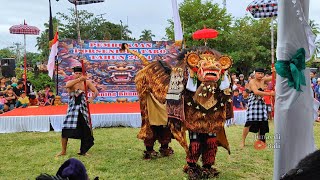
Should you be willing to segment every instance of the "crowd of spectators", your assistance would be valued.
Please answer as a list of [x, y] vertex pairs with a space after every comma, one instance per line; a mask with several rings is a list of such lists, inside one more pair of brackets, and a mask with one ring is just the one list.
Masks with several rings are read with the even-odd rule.
[[[254, 73], [250, 74], [247, 79], [242, 73], [238, 77], [236, 73], [232, 73], [231, 75], [232, 83], [233, 98], [232, 96], [233, 108], [235, 110], [246, 110], [250, 93], [250, 91], [248, 87], [248, 83], [249, 83], [251, 79], [254, 79]], [[268, 115], [270, 120], [272, 120], [271, 110], [272, 106], [271, 97], [269, 96], [264, 96], [264, 101], [266, 104], [268, 108]], [[266, 92], [271, 91], [273, 88], [272, 82], [268, 82], [267, 85], [266, 83], [263, 90]], [[271, 76], [271, 72], [267, 72], [266, 74], [265, 72], [265, 77]]]
[[0, 114], [11, 110], [17, 108], [24, 108], [30, 106], [49, 106], [54, 105], [55, 96], [49, 85], [45, 85], [42, 90], [41, 90], [37, 92], [29, 80], [26, 83], [26, 89], [25, 87], [24, 78], [18, 79], [15, 77], [10, 78], [0, 77]]

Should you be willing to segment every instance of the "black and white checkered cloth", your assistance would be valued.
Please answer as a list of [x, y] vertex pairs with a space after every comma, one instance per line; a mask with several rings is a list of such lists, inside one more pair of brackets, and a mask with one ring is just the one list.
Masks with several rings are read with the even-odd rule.
[[84, 5], [88, 4], [99, 3], [104, 2], [104, 0], [68, 0], [70, 3], [75, 4], [76, 2], [76, 5]]
[[276, 17], [278, 13], [278, 5], [277, 0], [256, 0], [249, 4], [248, 8], [247, 6], [247, 11], [248, 11], [252, 14], [254, 18], [263, 18], [272, 17]]
[[252, 93], [250, 93], [248, 102], [247, 117], [247, 121], [267, 121], [268, 119], [267, 106], [264, 101], [260, 96], [257, 96]]
[[87, 105], [85, 101], [85, 97], [84, 93], [82, 93], [78, 96], [81, 96], [81, 103], [78, 105], [76, 105], [76, 100], [75, 102], [76, 97], [76, 93], [72, 92], [71, 94], [70, 92], [70, 98], [68, 104], [68, 108], [66, 117], [63, 123], [63, 129], [76, 129], [77, 125], [78, 116], [79, 114], [79, 109], [82, 114], [84, 118], [88, 125], [89, 127], [88, 116], [88, 110]]

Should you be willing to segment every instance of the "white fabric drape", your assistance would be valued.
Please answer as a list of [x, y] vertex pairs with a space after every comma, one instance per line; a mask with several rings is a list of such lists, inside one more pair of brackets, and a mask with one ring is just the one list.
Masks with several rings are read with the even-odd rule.
[[[141, 114], [139, 113], [129, 113], [125, 114], [95, 114], [91, 115], [92, 121], [92, 126], [93, 128], [112, 127], [117, 127], [121, 126], [126, 127], [132, 127], [136, 128], [140, 127], [141, 123]], [[65, 116], [50, 116], [50, 122], [54, 130], [54, 131], [59, 132], [62, 130], [62, 125], [65, 118]]]
[[[274, 150], [274, 174], [273, 179], [277, 180], [288, 171], [296, 166], [299, 161], [308, 154], [315, 150], [313, 131], [313, 125], [314, 121], [313, 114], [313, 98], [309, 75], [310, 70], [306, 69], [304, 72], [306, 79], [306, 86], [300, 86], [303, 92], [299, 92], [295, 89], [288, 86], [288, 80], [277, 75], [276, 80], [276, 91], [275, 114], [275, 135], [280, 138], [274, 140], [274, 143], [280, 144], [280, 148]], [[278, 9], [278, 28], [277, 51], [277, 59], [288, 61], [296, 52], [299, 48], [304, 48], [306, 52], [306, 59], [309, 59], [314, 51], [314, 42], [315, 38], [307, 22], [308, 16], [309, 0], [279, 0]]]
[[6, 117], [1, 117], [0, 120], [0, 133], [6, 133], [23, 132], [27, 131], [36, 132], [48, 132], [50, 129], [49, 117], [47, 116], [18, 116], [10, 117], [12, 116], [8, 116]]

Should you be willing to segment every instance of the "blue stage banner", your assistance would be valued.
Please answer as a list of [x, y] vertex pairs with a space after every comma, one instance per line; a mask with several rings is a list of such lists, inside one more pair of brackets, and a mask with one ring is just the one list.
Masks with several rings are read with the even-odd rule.
[[[123, 43], [127, 43], [131, 50], [137, 51], [145, 56], [150, 61], [163, 60], [175, 66], [175, 61], [173, 61], [178, 55], [178, 47], [175, 46], [173, 42], [163, 41], [142, 42], [140, 41], [99, 41], [85, 40], [81, 49], [76, 40], [64, 40], [59, 42], [58, 50], [58, 61], [59, 65], [58, 72], [58, 93], [61, 97], [61, 101], [65, 103], [68, 101], [68, 93], [64, 87], [67, 81], [73, 79], [73, 67], [82, 65], [78, 59], [83, 58], [88, 77], [99, 91], [99, 95], [95, 100], [95, 102], [129, 102], [138, 101], [134, 80], [136, 73], [143, 67], [141, 61], [135, 56], [129, 53], [120, 51], [121, 45]], [[92, 96], [92, 93], [88, 92], [88, 97]], [[80, 57], [80, 50], [82, 55]]]

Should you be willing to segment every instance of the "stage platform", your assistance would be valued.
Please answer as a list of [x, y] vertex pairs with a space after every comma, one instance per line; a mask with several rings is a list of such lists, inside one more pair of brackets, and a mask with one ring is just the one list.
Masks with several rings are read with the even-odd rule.
[[[62, 130], [62, 126], [67, 110], [67, 105], [62, 105], [60, 106], [30, 107], [24, 108], [18, 108], [4, 114], [0, 114], [0, 133], [5, 133], [24, 132], [28, 131], [33, 132], [46, 132], [50, 131], [50, 125], [53, 129], [53, 130], [58, 132]], [[90, 109], [92, 120], [92, 124], [93, 128], [112, 127], [117, 127], [121, 126], [126, 127], [133, 127], [135, 128], [140, 127], [141, 123], [140, 107], [138, 102], [134, 102], [130, 103], [117, 103], [95, 104], [90, 104]], [[234, 121], [236, 125], [244, 125], [246, 120], [246, 113], [244, 109], [239, 111], [234, 111]]]
[[[15, 109], [9, 112], [0, 115], [0, 133], [8, 133], [30, 131], [42, 132], [46, 132], [50, 131], [50, 124], [55, 131], [61, 131], [63, 122], [67, 111], [67, 105], [63, 105], [59, 106], [32, 107], [22, 108]], [[92, 120], [92, 124], [93, 128], [106, 127], [116, 127], [120, 126], [131, 127], [140, 127], [141, 124], [140, 107], [138, 102], [134, 102], [130, 103], [117, 103], [95, 104], [90, 104], [90, 109]]]

